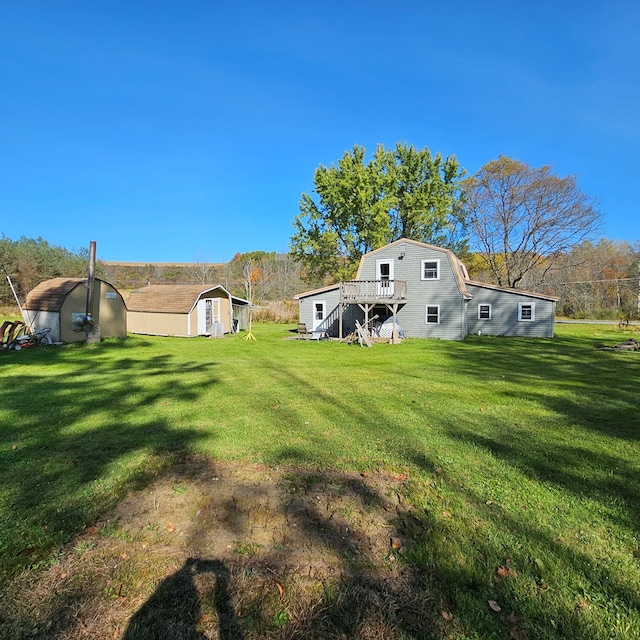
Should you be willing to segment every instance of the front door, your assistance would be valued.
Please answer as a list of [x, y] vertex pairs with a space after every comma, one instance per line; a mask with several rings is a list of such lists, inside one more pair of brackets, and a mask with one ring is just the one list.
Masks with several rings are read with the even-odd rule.
[[376, 260], [376, 267], [377, 295], [379, 297], [393, 297], [394, 290], [393, 273], [393, 260]]

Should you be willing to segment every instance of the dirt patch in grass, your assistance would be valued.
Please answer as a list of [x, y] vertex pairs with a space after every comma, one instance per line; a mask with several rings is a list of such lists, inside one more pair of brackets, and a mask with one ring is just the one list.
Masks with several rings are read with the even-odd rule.
[[3, 638], [96, 638], [132, 640], [154, 639], [347, 638], [403, 638], [439, 635], [429, 575], [415, 570], [403, 559], [419, 524], [404, 496], [406, 477], [379, 472], [366, 474], [265, 467], [214, 462], [204, 457], [190, 457], [146, 489], [129, 495], [112, 513], [74, 539], [46, 572], [25, 572], [12, 583], [0, 605], [0, 630]]

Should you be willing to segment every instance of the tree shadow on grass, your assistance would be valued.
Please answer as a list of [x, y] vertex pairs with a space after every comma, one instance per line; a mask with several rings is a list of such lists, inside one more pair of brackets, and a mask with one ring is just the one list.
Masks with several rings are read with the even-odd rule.
[[[581, 551], [579, 540], [570, 538], [571, 533], [555, 531], [550, 523], [540, 524], [524, 511], [526, 506], [508, 508], [470, 487], [462, 480], [442, 469], [438, 462], [422, 452], [406, 450], [406, 455], [417, 467], [435, 475], [437, 484], [447, 487], [451, 508], [443, 519], [438, 512], [428, 508], [417, 510], [415, 516], [423, 523], [419, 528], [415, 553], [410, 558], [419, 564], [428, 563], [432, 568], [434, 581], [442, 585], [449, 606], [455, 615], [465, 620], [466, 628], [488, 633], [491, 627], [486, 620], [491, 616], [501, 621], [506, 629], [511, 628], [511, 637], [527, 639], [637, 637], [619, 631], [631, 626], [640, 613], [640, 595], [635, 586], [636, 580], [618, 569], [617, 563], [607, 562], [608, 558]], [[482, 526], [465, 534], [457, 530], [456, 520], [479, 522]], [[597, 628], [588, 611], [606, 608], [607, 614]], [[477, 605], [489, 602], [499, 602], [502, 612], [499, 616]], [[464, 561], [469, 553], [481, 559], [487, 570], [478, 572], [478, 564]], [[574, 535], [579, 537], [581, 523], [577, 523]]]
[[[193, 448], [199, 437], [194, 427], [176, 427], [172, 409], [174, 403], [195, 402], [217, 382], [215, 363], [177, 362], [171, 356], [150, 354], [148, 359], [131, 358], [125, 345], [103, 344], [91, 348], [54, 351], [46, 354], [26, 354], [18, 373], [0, 391], [3, 413], [9, 417], [0, 432], [0, 480], [3, 490], [3, 507], [0, 516], [0, 552], [6, 560], [1, 569], [0, 582], [20, 568], [41, 561], [79, 529], [119, 502], [128, 491], [142, 486]], [[46, 357], [68, 363], [69, 375], [50, 375], [42, 360]], [[155, 413], [147, 411], [150, 406], [157, 406]], [[154, 415], [141, 421], [139, 415]]]
[[[416, 446], [400, 446], [417, 433], [402, 422], [404, 418], [364, 405], [347, 394], [337, 397], [324, 391], [321, 379], [313, 382], [273, 360], [259, 365], [298, 392], [298, 399], [319, 405], [317, 410], [329, 423], [345, 415], [362, 430], [377, 434], [382, 424], [399, 442], [390, 459], [403, 461], [417, 477], [435, 487], [428, 497], [437, 504], [439, 482], [446, 485], [448, 499], [457, 500], [471, 522], [476, 517], [484, 526], [470, 532], [458, 529], [436, 509], [418, 509], [408, 521], [406, 532], [416, 540], [399, 577], [391, 581], [372, 570], [375, 559], [344, 533], [344, 523], [322, 511], [318, 502], [298, 512], [285, 502], [282, 507], [289, 520], [320, 548], [339, 558], [338, 571], [323, 582], [317, 597], [295, 613], [298, 627], [266, 628], [271, 637], [306, 638], [372, 637], [389, 638], [446, 637], [442, 612], [451, 612], [460, 632], [470, 637], [506, 637], [512, 630], [509, 620], [502, 622], [487, 606], [487, 600], [499, 599], [504, 608], [526, 618], [522, 626], [531, 639], [565, 637], [581, 638], [610, 637], [592, 630], [572, 601], [555, 601], [552, 621], [545, 606], [547, 594], [539, 584], [546, 576], [535, 561], [537, 549], [547, 549], [554, 562], [565, 568], [572, 589], [592, 591], [596, 596], [620, 604], [623, 616], [640, 608], [636, 592], [595, 558], [580, 553], [530, 518], [520, 518], [483, 496], [441, 470], [437, 456]], [[12, 513], [23, 518], [25, 505], [39, 506], [37, 492], [53, 503], [57, 485], [69, 475], [56, 467], [64, 462], [69, 467], [73, 491], [79, 502], [61, 507], [60, 531], [69, 535], [71, 521], [79, 523], [91, 515], [80, 488], [100, 477], [110, 465], [140, 448], [162, 457], [169, 451], [186, 451], [197, 442], [197, 433], [189, 429], [175, 433], [167, 416], [141, 424], [119, 424], [118, 417], [133, 416], [140, 402], [178, 398], [182, 392], [195, 402], [200, 391], [185, 387], [175, 376], [162, 380], [173, 359], [162, 356], [140, 364], [129, 357], [118, 366], [104, 366], [106, 404], [91, 397], [90, 367], [80, 368], [74, 384], [62, 380], [61, 392], [70, 398], [79, 392], [78, 403], [69, 404], [68, 415], [54, 416], [51, 443], [39, 421], [47, 421], [51, 412], [45, 400], [30, 423], [28, 411], [13, 394], [11, 409], [29, 423], [30, 434], [13, 453], [20, 465], [42, 470], [22, 494], [17, 480], [7, 478], [23, 509]], [[623, 380], [617, 386], [610, 364], [592, 353], [581, 363], [574, 352], [537, 344], [516, 365], [508, 347], [487, 349], [480, 343], [486, 359], [467, 356], [470, 373], [490, 382], [504, 375], [531, 385], [547, 371], [552, 378], [576, 385], [576, 404], [558, 399], [546, 389], [534, 389], [529, 399], [555, 411], [562, 418], [613, 438], [618, 432], [609, 412], [600, 426], [581, 407], [594, 392], [588, 376], [603, 376], [612, 383], [611, 398], [628, 403], [625, 393], [635, 393], [626, 376], [638, 370], [625, 366]], [[545, 440], [533, 436], [517, 441], [507, 419], [492, 432], [480, 432], [470, 423], [438, 425], [452, 443], [463, 442], [485, 448], [505, 464], [521, 470], [533, 481], [550, 482], [578, 496], [602, 491], [603, 502], [623, 495], [627, 514], [638, 504], [634, 469], [629, 465], [608, 483], [582, 479], [576, 470], [597, 464], [598, 451], [582, 452], [568, 448], [544, 449]], [[276, 564], [278, 554], [266, 554], [260, 562], [222, 563], [228, 573], [219, 612], [233, 600], [239, 625], [249, 624], [249, 617], [260, 610], [268, 588], [273, 592], [273, 577], [268, 568], [287, 574], [288, 567]], [[323, 463], [322, 451], [332, 447], [331, 436], [314, 429], [314, 450], [290, 445], [268, 455], [269, 462], [297, 463], [308, 468]], [[190, 590], [196, 578], [219, 575], [212, 571], [186, 573], [186, 565], [167, 580], [166, 593], [182, 584], [188, 593], [184, 605], [188, 632], [201, 633], [191, 624], [198, 611]], [[509, 587], [509, 580], [497, 583], [494, 572], [507, 557], [515, 559], [519, 576], [533, 586], [531, 601], [526, 605]], [[342, 487], [375, 510], [381, 509], [384, 497], [345, 474]], [[67, 418], [77, 422], [94, 413], [105, 413], [108, 419], [95, 428], [70, 438], [64, 429]], [[258, 592], [248, 613], [242, 595], [247, 576], [261, 576], [265, 588]], [[143, 375], [146, 371], [160, 380], [160, 387], [150, 391], [137, 389], [129, 374]], [[286, 424], [299, 424], [302, 416], [297, 405], [280, 408]], [[115, 500], [136, 484], [135, 471], [108, 495]], [[466, 357], [459, 345], [437, 345], [460, 360]], [[204, 386], [212, 384], [210, 366], [199, 365]], [[246, 411], [259, 410], [268, 399], [254, 396]], [[161, 459], [154, 473], [160, 474], [174, 462], [169, 456]], [[611, 456], [601, 459], [602, 468], [614, 468], [616, 460]], [[97, 443], [104, 456], [92, 461], [92, 446]], [[142, 468], [138, 486], [146, 484], [152, 476]], [[200, 562], [219, 562], [195, 549]], [[416, 407], [407, 414], [420, 422], [422, 409]], [[301, 471], [297, 483], [309, 485]], [[41, 380], [39, 390], [52, 389]], [[80, 452], [72, 458], [68, 446]], [[46, 516], [55, 522], [55, 512]]]

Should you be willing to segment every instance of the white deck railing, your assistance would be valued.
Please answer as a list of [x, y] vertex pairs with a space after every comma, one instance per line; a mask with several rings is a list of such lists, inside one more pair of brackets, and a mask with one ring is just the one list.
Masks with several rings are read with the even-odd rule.
[[388, 299], [395, 300], [402, 299], [406, 299], [407, 287], [406, 281], [394, 280], [359, 280], [357, 281], [349, 281], [340, 283], [340, 299], [343, 301], [374, 300], [379, 299], [383, 300]]

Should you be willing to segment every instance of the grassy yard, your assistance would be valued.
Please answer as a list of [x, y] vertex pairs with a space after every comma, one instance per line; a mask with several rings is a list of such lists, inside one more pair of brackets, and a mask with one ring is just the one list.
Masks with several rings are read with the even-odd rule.
[[[611, 325], [559, 325], [553, 341], [471, 336], [464, 343], [410, 339], [397, 346], [377, 345], [370, 349], [336, 343], [289, 340], [291, 325], [259, 325], [253, 328], [258, 341], [245, 341], [242, 334], [217, 340], [136, 337], [89, 346], [74, 345], [0, 353], [0, 528], [1, 590], [8, 590], [24, 570], [34, 580], [55, 565], [72, 537], [88, 529], [129, 494], [167, 473], [186, 455], [199, 454], [219, 460], [277, 468], [367, 473], [384, 471], [404, 478], [412, 515], [411, 539], [399, 561], [428, 594], [424, 627], [398, 619], [381, 638], [511, 639], [515, 640], [640, 638], [640, 354], [595, 349], [598, 344], [615, 344], [628, 337]], [[296, 637], [284, 616], [268, 637]]]

